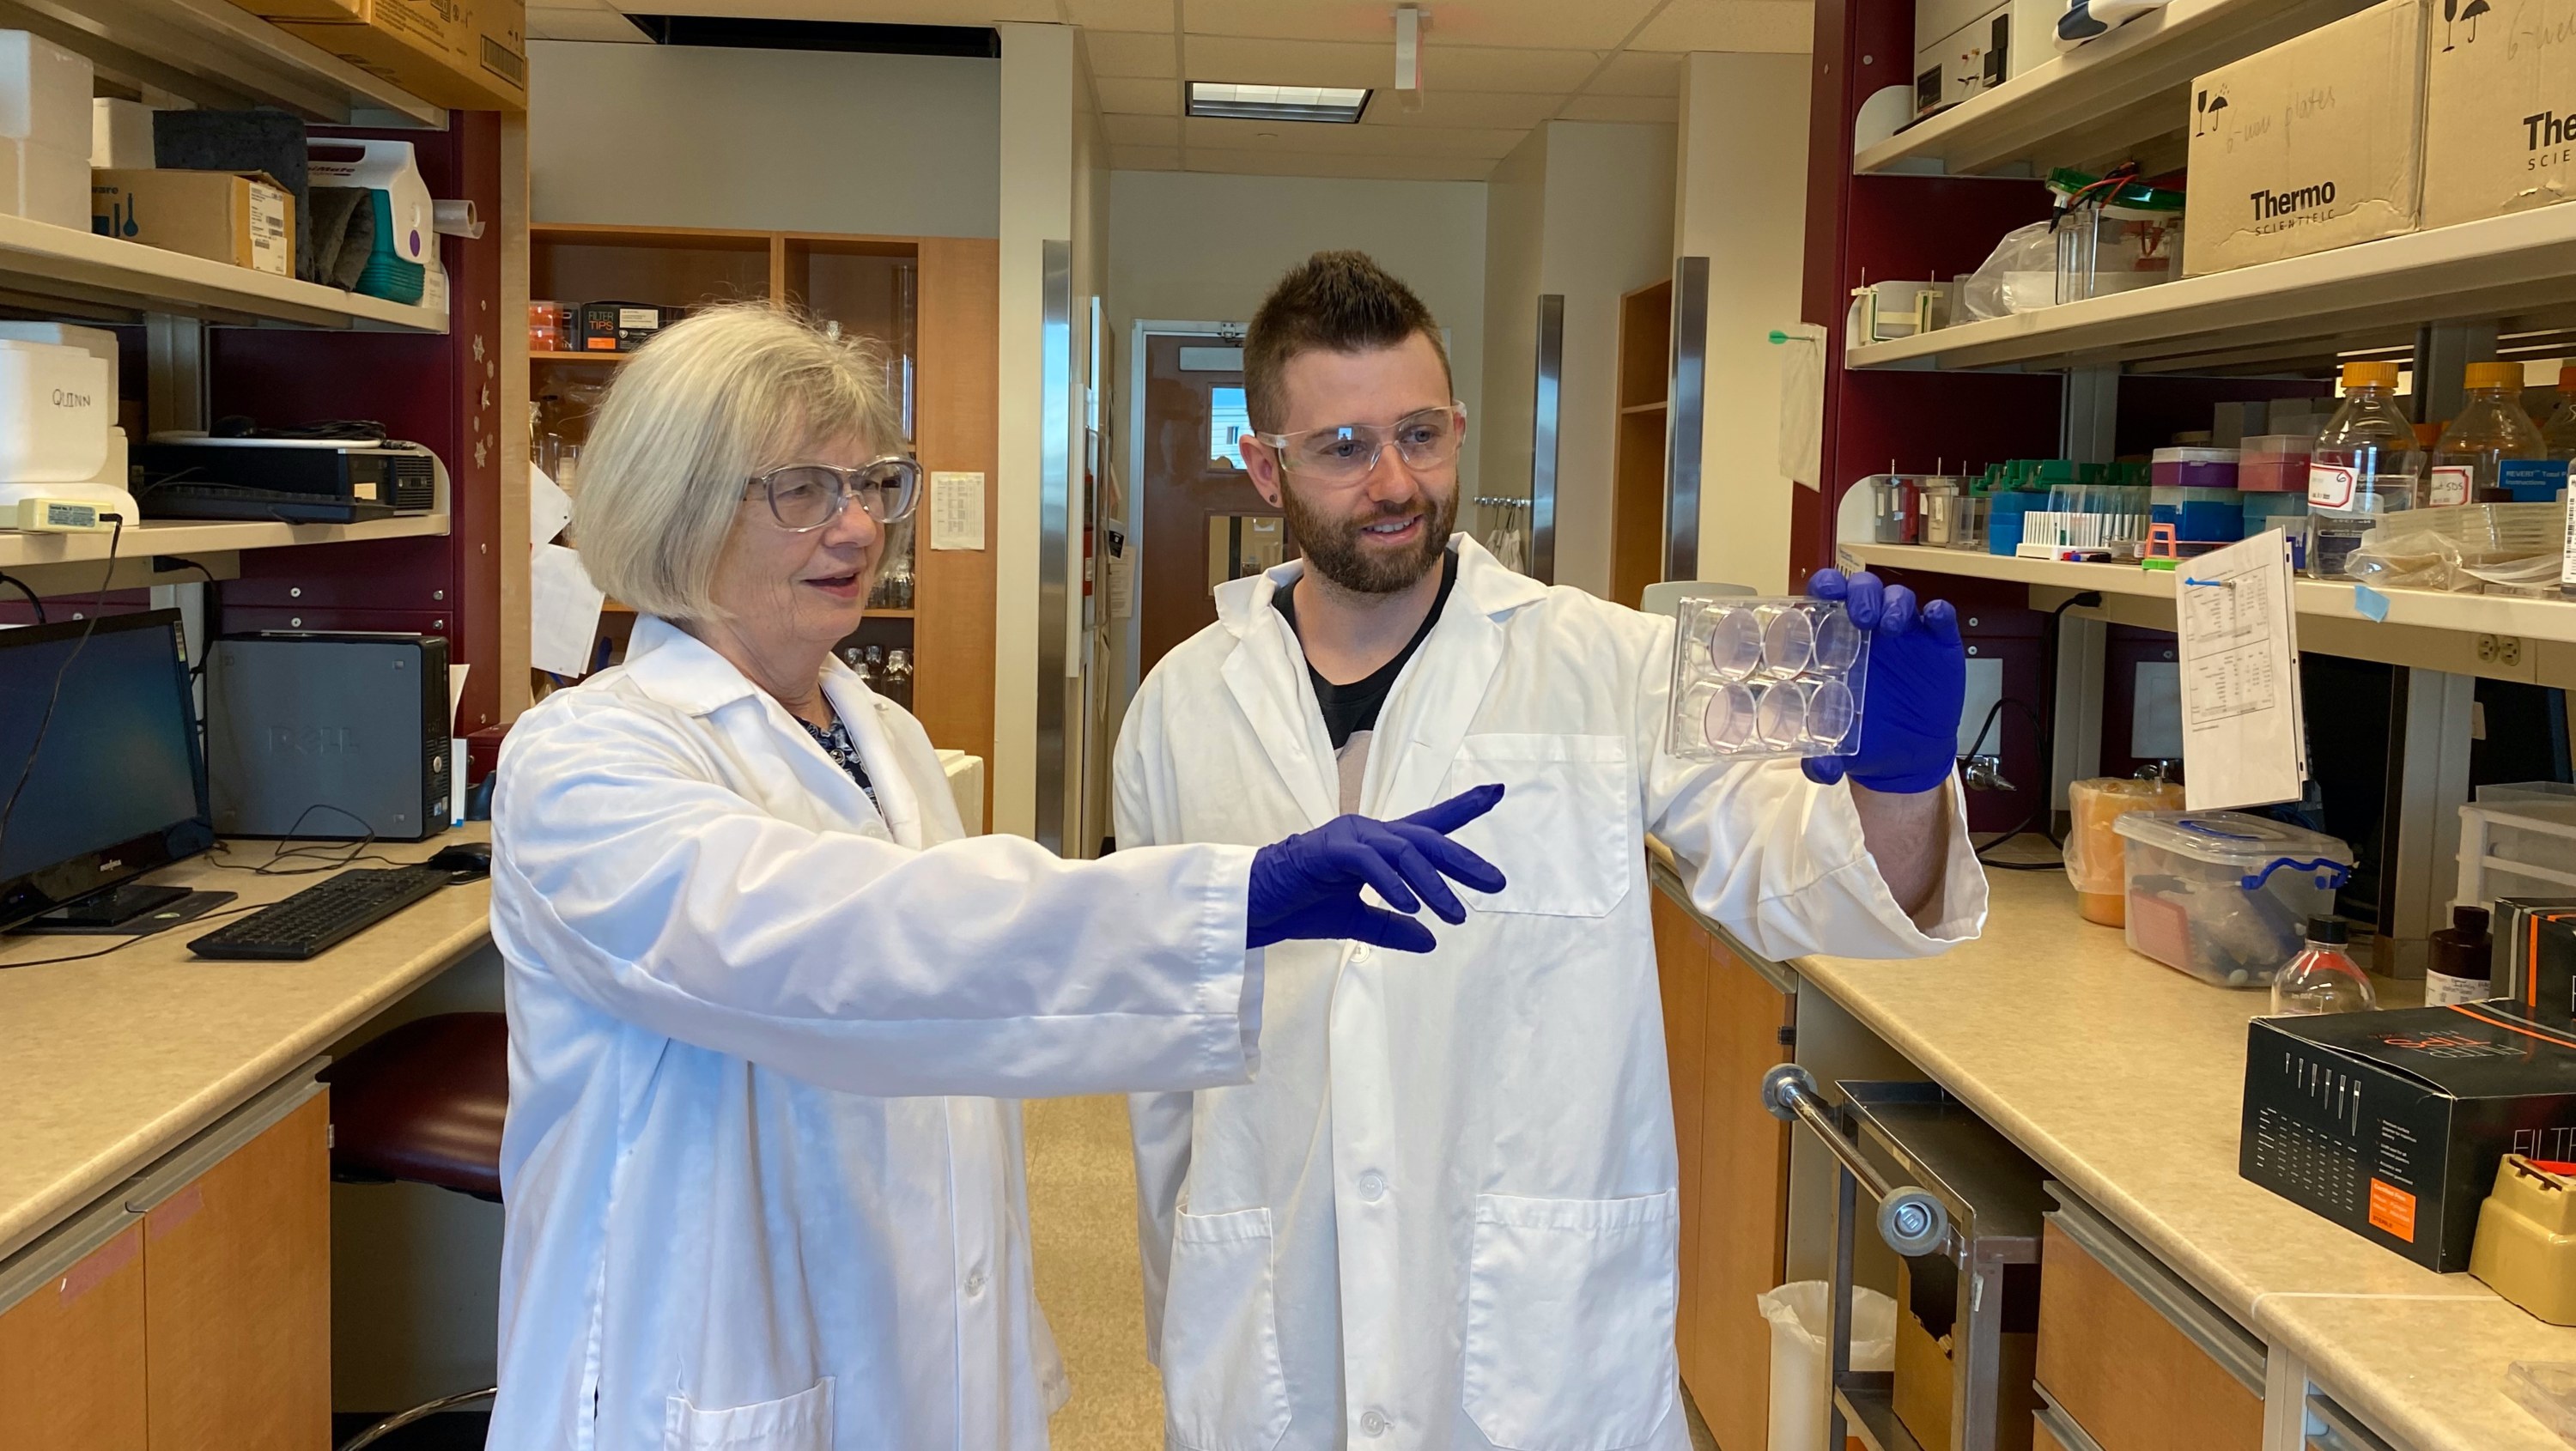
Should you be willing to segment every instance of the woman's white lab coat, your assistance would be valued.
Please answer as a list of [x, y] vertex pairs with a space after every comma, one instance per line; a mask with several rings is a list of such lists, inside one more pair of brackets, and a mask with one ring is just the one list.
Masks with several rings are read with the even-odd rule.
[[1260, 955], [1243, 952], [1249, 849], [1124, 853], [1101, 863], [1067, 863], [1016, 837], [964, 838], [941, 768], [920, 726], [834, 661], [824, 685], [877, 786], [876, 807], [775, 701], [699, 641], [651, 618], [638, 622], [628, 663], [552, 697], [518, 721], [503, 749], [495, 808], [494, 935], [506, 961], [512, 1085], [502, 1164], [507, 1220], [493, 1451], [831, 1451], [1036, 1448], [1068, 1387], [1031, 1287], [1017, 1097], [1241, 1082], [1248, 1076], [1258, 1019]]
[[[1283, 943], [1267, 951], [1262, 1072], [1252, 1085], [1133, 1098], [1149, 1313], [1166, 1385], [1170, 1443], [1194, 1451], [1326, 1451], [1327, 1447], [1556, 1451], [1689, 1446], [1676, 1400], [1677, 1166], [1644, 848], [1652, 830], [1684, 861], [1696, 905], [1766, 957], [1926, 955], [1979, 930], [1986, 892], [1953, 799], [1946, 880], [1925, 933], [1899, 909], [1869, 857], [1848, 791], [1809, 784], [1792, 761], [1698, 767], [1663, 753], [1672, 624], [1508, 572], [1463, 534], [1459, 578], [1442, 616], [1395, 684], [1376, 726], [1357, 809], [1397, 817], [1486, 781], [1509, 785], [1495, 812], [1455, 834], [1507, 875], [1422, 957], [1333, 943]], [[1266, 842], [1336, 815], [1337, 767], [1298, 643], [1271, 599], [1302, 567], [1293, 563], [1219, 588], [1219, 622], [1172, 651], [1140, 689], [1117, 747], [1117, 814], [1121, 848], [1161, 842]]]

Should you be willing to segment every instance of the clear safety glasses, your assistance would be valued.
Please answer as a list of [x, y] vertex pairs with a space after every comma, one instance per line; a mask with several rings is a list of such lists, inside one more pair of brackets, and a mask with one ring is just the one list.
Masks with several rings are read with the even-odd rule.
[[1426, 470], [1446, 467], [1456, 460], [1467, 421], [1463, 403], [1453, 400], [1449, 405], [1416, 411], [1387, 426], [1352, 424], [1311, 429], [1287, 434], [1255, 434], [1256, 439], [1274, 450], [1286, 471], [1326, 484], [1355, 484], [1373, 471], [1383, 451], [1392, 446], [1409, 469]]
[[916, 459], [889, 455], [851, 469], [821, 464], [798, 464], [775, 469], [750, 480], [745, 498], [764, 497], [778, 525], [792, 532], [811, 532], [839, 518], [854, 496], [873, 521], [891, 525], [909, 516], [918, 501], [922, 474]]

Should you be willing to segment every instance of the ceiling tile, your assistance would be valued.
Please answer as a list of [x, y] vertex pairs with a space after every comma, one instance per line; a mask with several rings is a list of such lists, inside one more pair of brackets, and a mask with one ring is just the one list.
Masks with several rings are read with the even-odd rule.
[[1403, 128], [1192, 118], [1186, 121], [1186, 144], [1194, 154], [1200, 148], [1258, 151], [1310, 151], [1343, 154], [1379, 154], [1496, 159], [1508, 153], [1525, 136], [1525, 130], [1470, 128]]
[[1381, 90], [1373, 97], [1360, 123], [1364, 126], [1427, 127], [1495, 127], [1523, 130], [1549, 118], [1566, 97], [1559, 93], [1531, 94], [1499, 92], [1435, 91], [1424, 94], [1419, 110], [1405, 110], [1394, 92]]
[[1574, 121], [1642, 123], [1672, 123], [1678, 120], [1678, 99], [1670, 97], [1585, 95], [1572, 98], [1559, 114], [1559, 119]]
[[1109, 153], [1111, 168], [1118, 170], [1158, 170], [1167, 171], [1180, 169], [1180, 151], [1175, 147], [1112, 147]]
[[1181, 123], [1178, 117], [1120, 114], [1103, 117], [1105, 135], [1114, 147], [1177, 147], [1181, 138]]
[[[1655, 7], [1655, 0], [1473, 0], [1472, 4], [1432, 4], [1427, 46], [1609, 50], [1617, 46]], [[1185, 0], [1184, 21], [1190, 33], [1274, 39], [1355, 41], [1391, 49], [1393, 38], [1392, 4], [1370, 0]]]
[[1680, 90], [1682, 59], [1679, 55], [1629, 51], [1614, 57], [1584, 89], [1586, 95], [1677, 96]]
[[1175, 22], [1175, 0], [1065, 0], [1066, 18], [1074, 25], [1092, 29], [1171, 32]]
[[[1393, 80], [1393, 45], [1310, 41], [1269, 41], [1193, 34], [1187, 41], [1187, 79], [1277, 84], [1388, 88]], [[1422, 59], [1425, 90], [1435, 93], [1445, 90], [1535, 93], [1573, 90], [1595, 69], [1600, 57], [1592, 51], [1462, 47], [1427, 45]]]
[[1307, 152], [1201, 150], [1193, 146], [1188, 155], [1186, 169], [1191, 172], [1380, 179], [1482, 181], [1490, 173], [1493, 163], [1485, 159], [1408, 156], [1354, 155]]
[[1174, 116], [1180, 115], [1179, 86], [1173, 80], [1102, 77], [1095, 80], [1101, 106], [1105, 112]]
[[1176, 43], [1173, 34], [1095, 30], [1085, 30], [1083, 34], [1094, 76], [1170, 78], [1176, 73]]
[[[697, 4], [681, 7], [680, 13], [716, 14], [724, 17], [905, 24], [954, 25], [962, 23], [958, 0], [720, 0], [720, 4], [701, 0]], [[1055, 0], [975, 0], [971, 7], [972, 23], [1010, 22], [1059, 23], [1062, 18]], [[629, 0], [638, 10], [654, 10], [639, 0]]]
[[530, 38], [563, 41], [631, 43], [650, 43], [650, 38], [621, 14], [611, 9], [529, 8], [526, 14], [526, 33]]
[[1814, 14], [1810, 0], [1673, 0], [1630, 44], [1635, 50], [1671, 52], [1707, 51], [1712, 52], [1805, 53], [1813, 46]]

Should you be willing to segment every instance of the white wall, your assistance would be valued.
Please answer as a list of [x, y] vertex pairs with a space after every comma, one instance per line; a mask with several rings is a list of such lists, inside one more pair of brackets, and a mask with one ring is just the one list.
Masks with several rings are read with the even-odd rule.
[[998, 520], [993, 521], [996, 564], [995, 744], [991, 769], [994, 832], [1033, 836], [1036, 822], [1040, 512], [1043, 386], [1041, 342], [1043, 243], [1076, 238], [1076, 161], [1077, 75], [1072, 28], [1037, 24], [997, 25], [1002, 41], [1000, 131]]
[[1799, 321], [1803, 265], [1810, 58], [1804, 54], [1697, 54], [1689, 56], [1683, 83], [1675, 227], [1679, 255], [1706, 255], [1711, 261], [1698, 578], [1748, 584], [1767, 594], [1787, 590], [1791, 501], [1798, 485], [1778, 471], [1776, 443], [1780, 405], [1781, 351], [1766, 340], [1770, 331]]
[[[1486, 184], [1486, 249], [1483, 386], [1473, 430], [1483, 442], [1478, 494], [1527, 498], [1531, 492], [1537, 297], [1547, 290], [1542, 284], [1549, 161], [1547, 127], [1536, 127], [1490, 174]], [[1482, 537], [1498, 522], [1527, 522], [1483, 510], [1462, 510], [1462, 522]]]
[[1620, 297], [1671, 274], [1675, 151], [1673, 126], [1561, 122], [1549, 124], [1545, 255], [1541, 291], [1566, 297], [1560, 411], [1555, 580], [1606, 596], [1610, 592]]
[[[1117, 337], [1127, 338], [1133, 319], [1245, 322], [1278, 276], [1319, 249], [1354, 248], [1364, 251], [1414, 289], [1448, 332], [1457, 396], [1475, 408], [1483, 395], [1487, 189], [1482, 182], [1419, 182], [1121, 171], [1111, 177], [1108, 311]], [[1473, 423], [1461, 464], [1462, 489], [1477, 491], [1481, 425]]]
[[949, 236], [998, 236], [1001, 64], [988, 60], [601, 43], [530, 41], [530, 209], [536, 221]]
[[1607, 596], [1611, 585], [1611, 525], [1620, 295], [1670, 274], [1675, 142], [1670, 126], [1555, 121], [1534, 130], [1489, 179], [1487, 299], [1487, 494], [1522, 495], [1530, 491], [1537, 297], [1551, 293], [1565, 297], [1565, 334], [1560, 376], [1555, 581]]

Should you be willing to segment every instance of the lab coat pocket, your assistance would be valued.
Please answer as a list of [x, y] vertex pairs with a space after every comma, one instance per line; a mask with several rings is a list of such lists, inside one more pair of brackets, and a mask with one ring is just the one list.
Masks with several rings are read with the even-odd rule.
[[1476, 1200], [1463, 1380], [1465, 1409], [1489, 1442], [1512, 1451], [1605, 1451], [1644, 1444], [1671, 1411], [1678, 1377], [1674, 1333], [1678, 1285], [1678, 1194], [1666, 1193], [1610, 1200], [1564, 1200], [1481, 1194]]
[[741, 1406], [716, 1409], [699, 1408], [681, 1394], [667, 1400], [664, 1451], [830, 1451], [833, 1443], [832, 1379], [827, 1377], [806, 1390], [785, 1398]]
[[1171, 1439], [1195, 1451], [1271, 1451], [1288, 1429], [1289, 1411], [1275, 1316], [1271, 1210], [1256, 1208], [1212, 1215], [1176, 1214], [1160, 1355]]
[[1472, 898], [1477, 909], [1491, 912], [1580, 917], [1603, 917], [1629, 894], [1634, 859], [1643, 851], [1637, 786], [1625, 743], [1615, 735], [1485, 734], [1465, 736], [1441, 794], [1445, 797], [1494, 781], [1507, 785], [1506, 797], [1493, 811], [1455, 832], [1453, 838], [1501, 869], [1508, 883], [1502, 893]]

